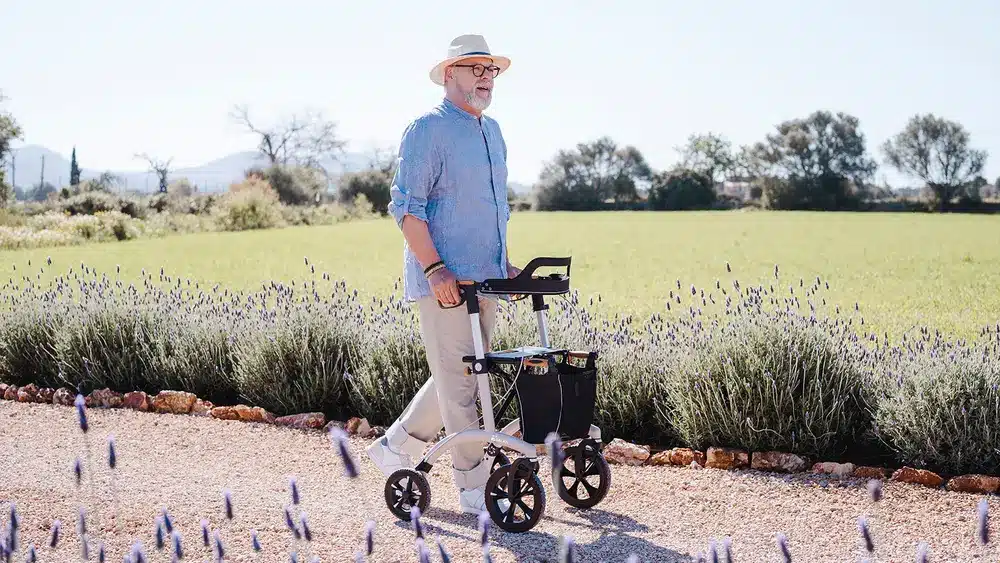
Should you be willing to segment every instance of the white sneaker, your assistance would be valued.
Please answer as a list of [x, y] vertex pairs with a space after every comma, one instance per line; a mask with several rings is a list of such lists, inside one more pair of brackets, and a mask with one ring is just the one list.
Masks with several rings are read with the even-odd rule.
[[414, 468], [416, 464], [411, 456], [405, 453], [393, 451], [388, 444], [387, 437], [383, 437], [373, 442], [366, 450], [369, 457], [378, 469], [387, 477], [397, 470], [404, 468]]
[[[463, 513], [479, 515], [484, 512], [488, 512], [485, 500], [485, 487], [465, 490], [459, 493], [460, 508]], [[501, 511], [506, 512], [510, 506], [510, 500], [504, 499], [497, 502]]]

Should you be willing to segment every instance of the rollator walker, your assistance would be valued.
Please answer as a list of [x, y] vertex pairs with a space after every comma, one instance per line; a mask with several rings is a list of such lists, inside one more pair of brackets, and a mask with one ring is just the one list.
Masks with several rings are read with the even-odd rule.
[[[540, 257], [531, 260], [517, 277], [509, 279], [488, 279], [482, 282], [459, 281], [460, 303], [450, 308], [466, 305], [472, 327], [475, 355], [462, 358], [467, 363], [466, 376], [477, 376], [483, 427], [466, 429], [446, 436], [431, 448], [415, 468], [397, 470], [388, 477], [385, 487], [385, 500], [391, 512], [402, 520], [410, 520], [413, 506], [425, 514], [430, 504], [431, 493], [427, 475], [438, 458], [453, 445], [474, 442], [485, 444], [485, 463], [492, 463], [484, 495], [488, 513], [497, 526], [508, 532], [523, 532], [532, 529], [540, 520], [545, 509], [546, 495], [539, 477], [538, 449], [552, 432], [558, 435], [561, 443], [578, 442], [563, 448], [562, 463], [554, 471], [553, 481], [560, 498], [569, 505], [582, 509], [592, 508], [604, 499], [610, 486], [610, 468], [604, 457], [600, 428], [592, 424], [597, 386], [596, 352], [550, 348], [546, 317], [545, 295], [568, 294], [571, 258]], [[541, 346], [528, 346], [493, 352], [485, 352], [479, 318], [479, 299], [480, 295], [510, 295], [515, 302], [530, 296], [533, 310], [536, 314]], [[509, 384], [496, 414], [493, 409], [490, 381], [491, 375]], [[501, 418], [516, 396], [520, 415], [498, 432], [494, 420]], [[565, 274], [555, 273], [542, 277], [532, 275], [542, 266], [565, 267]], [[520, 455], [512, 462], [500, 448], [511, 450]], [[587, 480], [597, 477], [597, 484]]]

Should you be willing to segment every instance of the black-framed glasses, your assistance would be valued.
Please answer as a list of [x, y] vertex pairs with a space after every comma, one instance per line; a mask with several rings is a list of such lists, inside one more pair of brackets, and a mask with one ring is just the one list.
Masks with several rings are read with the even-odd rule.
[[493, 78], [497, 77], [500, 71], [499, 67], [495, 65], [486, 66], [482, 64], [479, 63], [475, 64], [456, 64], [452, 66], [458, 67], [471, 68], [475, 77], [482, 77], [487, 70], [489, 70]]

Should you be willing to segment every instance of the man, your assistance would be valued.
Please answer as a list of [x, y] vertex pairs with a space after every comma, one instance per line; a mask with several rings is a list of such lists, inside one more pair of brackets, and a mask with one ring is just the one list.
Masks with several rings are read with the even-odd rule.
[[[510, 66], [509, 58], [492, 55], [484, 39], [478, 35], [462, 35], [451, 41], [446, 58], [430, 70], [431, 81], [445, 89], [443, 102], [410, 123], [403, 134], [399, 149], [398, 166], [391, 189], [392, 200], [388, 207], [404, 236], [404, 299], [418, 304], [421, 329], [431, 376], [402, 414], [387, 431], [385, 436], [368, 447], [368, 455], [386, 476], [401, 468], [414, 468], [428, 442], [444, 428], [448, 434], [479, 426], [477, 377], [465, 375], [463, 356], [474, 354], [470, 319], [465, 307], [452, 307], [460, 303], [457, 281], [516, 276], [521, 271], [508, 261], [505, 230], [511, 213], [507, 198], [506, 144], [496, 121], [482, 114], [491, 102], [495, 78]], [[454, 481], [459, 490], [459, 501], [462, 512], [476, 514], [485, 511], [484, 491], [492, 460], [484, 460], [484, 444], [469, 444], [451, 448]], [[488, 350], [496, 318], [497, 300], [483, 298], [480, 314], [484, 343]]]

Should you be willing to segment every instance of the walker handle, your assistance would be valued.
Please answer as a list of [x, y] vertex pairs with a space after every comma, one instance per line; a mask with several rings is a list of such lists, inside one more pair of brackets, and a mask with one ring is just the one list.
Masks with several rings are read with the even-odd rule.
[[476, 281], [470, 280], [458, 280], [457, 282], [459, 294], [459, 302], [454, 305], [445, 305], [438, 299], [438, 306], [442, 309], [451, 309], [459, 307], [465, 304], [468, 299], [468, 294], [470, 291], [475, 292]]

